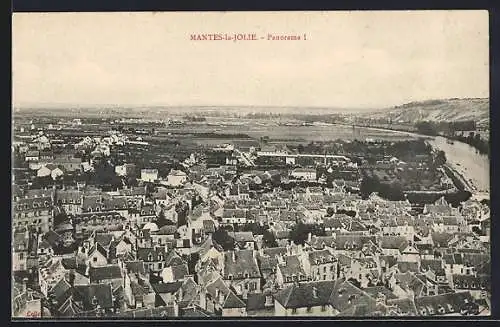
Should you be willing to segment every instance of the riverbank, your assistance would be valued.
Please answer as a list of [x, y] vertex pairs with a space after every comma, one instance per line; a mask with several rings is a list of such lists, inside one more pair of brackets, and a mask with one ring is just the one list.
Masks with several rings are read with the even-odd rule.
[[475, 148], [465, 143], [458, 141], [453, 142], [453, 144], [448, 143], [448, 139], [441, 136], [432, 136], [417, 134], [419, 133], [374, 127], [358, 126], [355, 128], [371, 130], [384, 131], [398, 134], [402, 134], [418, 138], [425, 138], [434, 149], [444, 151], [447, 159], [447, 165], [462, 179], [463, 179], [470, 188], [472, 194], [484, 198], [489, 197], [490, 189], [490, 165], [488, 156], [477, 153]]

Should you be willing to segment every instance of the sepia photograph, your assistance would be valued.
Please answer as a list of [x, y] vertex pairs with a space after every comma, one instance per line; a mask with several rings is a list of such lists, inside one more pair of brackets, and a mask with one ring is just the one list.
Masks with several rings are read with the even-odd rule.
[[34, 320], [255, 319], [271, 317], [278, 319], [322, 318], [335, 319], [470, 317], [491, 316], [490, 183], [490, 101], [489, 16], [486, 10], [419, 10], [411, 11], [155, 12], [92, 12], [12, 13], [12, 24], [11, 319]]

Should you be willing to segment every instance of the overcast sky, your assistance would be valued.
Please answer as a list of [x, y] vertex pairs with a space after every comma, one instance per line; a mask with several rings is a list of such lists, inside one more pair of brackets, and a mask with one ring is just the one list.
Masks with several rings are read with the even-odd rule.
[[[25, 105], [53, 103], [79, 105], [97, 104], [148, 105], [233, 105], [359, 107], [385, 107], [419, 100], [458, 97], [489, 97], [489, 68], [488, 13], [484, 11], [421, 11], [417, 12], [356, 12], [206, 13], [40, 13], [13, 14], [13, 105]], [[267, 39], [267, 34], [308, 36], [306, 41], [191, 41], [189, 35], [198, 33], [254, 33]]]

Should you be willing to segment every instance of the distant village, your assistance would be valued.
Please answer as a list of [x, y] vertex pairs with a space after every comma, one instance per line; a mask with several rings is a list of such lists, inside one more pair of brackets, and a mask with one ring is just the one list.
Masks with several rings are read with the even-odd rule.
[[[470, 196], [461, 199], [460, 184], [446, 168], [444, 155], [428, 149], [424, 141], [386, 142], [371, 140], [331, 145], [274, 144], [264, 137], [258, 146], [246, 147], [222, 142], [202, 148], [187, 148], [173, 141], [162, 141], [155, 145], [149, 134], [131, 136], [126, 130], [116, 128], [98, 135], [64, 134], [56, 122], [41, 123], [34, 121], [15, 129], [13, 142], [12, 221], [13, 316], [25, 318], [124, 318], [253, 317], [268, 316], [283, 317], [326, 316], [341, 317], [444, 316], [491, 315], [490, 203]], [[85, 124], [77, 119], [64, 123], [73, 130], [84, 129]]]

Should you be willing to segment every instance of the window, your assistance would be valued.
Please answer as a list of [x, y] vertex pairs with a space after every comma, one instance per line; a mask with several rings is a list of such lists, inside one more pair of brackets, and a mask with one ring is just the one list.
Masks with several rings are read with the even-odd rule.
[[20, 252], [19, 255], [19, 259], [22, 260], [24, 259], [24, 252]]
[[325, 272], [326, 274], [327, 269], [326, 265], [323, 270], [323, 272]]
[[312, 312], [312, 308], [311, 307], [307, 307], [307, 310], [306, 308], [307, 313], [311, 313]]
[[97, 257], [94, 257], [93, 260], [93, 262], [97, 262]]
[[297, 313], [297, 309], [296, 308], [292, 308], [292, 314], [296, 314]]
[[324, 312], [327, 310], [327, 306], [326, 305], [322, 305], [321, 307], [321, 311]]

